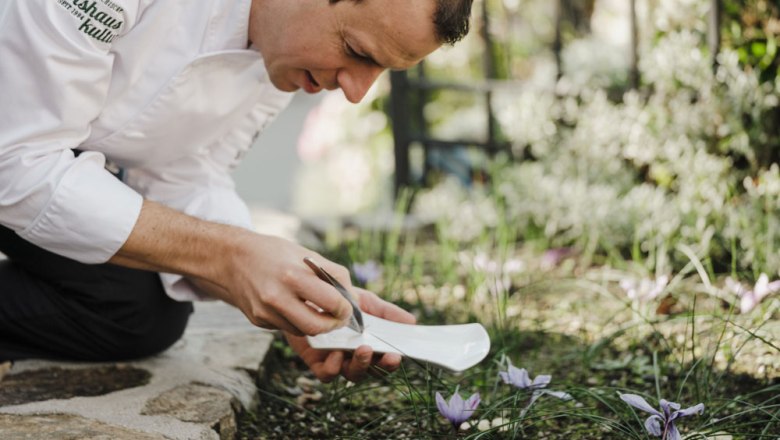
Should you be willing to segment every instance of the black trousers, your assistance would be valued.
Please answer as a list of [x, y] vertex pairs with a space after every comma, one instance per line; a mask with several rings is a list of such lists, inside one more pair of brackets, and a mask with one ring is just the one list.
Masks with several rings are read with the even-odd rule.
[[0, 262], [0, 361], [33, 358], [65, 359], [87, 361], [107, 361], [132, 359], [151, 355], [166, 349], [181, 337], [192, 309], [192, 303], [174, 301], [166, 295], [157, 273], [131, 269], [109, 264], [87, 265], [46, 251], [24, 240], [12, 231], [0, 225], [0, 251], [9, 258]]

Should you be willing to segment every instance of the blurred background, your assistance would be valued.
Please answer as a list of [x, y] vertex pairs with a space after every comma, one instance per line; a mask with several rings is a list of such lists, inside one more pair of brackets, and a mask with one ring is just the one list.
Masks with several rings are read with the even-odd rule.
[[544, 248], [575, 247], [589, 257], [632, 257], [658, 273], [675, 265], [673, 248], [684, 242], [716, 272], [778, 273], [780, 233], [780, 173], [776, 164], [780, 153], [780, 81], [777, 76], [780, 6], [773, 0], [475, 0], [471, 32], [464, 41], [436, 52], [417, 69], [383, 75], [360, 105], [349, 105], [339, 92], [310, 96], [299, 94], [285, 113], [264, 133], [235, 175], [240, 192], [253, 208], [269, 207], [305, 218], [331, 218], [392, 211], [402, 187], [415, 189], [410, 212], [423, 220], [444, 220], [453, 236], [466, 241], [495, 224], [499, 215], [511, 221], [516, 237]]

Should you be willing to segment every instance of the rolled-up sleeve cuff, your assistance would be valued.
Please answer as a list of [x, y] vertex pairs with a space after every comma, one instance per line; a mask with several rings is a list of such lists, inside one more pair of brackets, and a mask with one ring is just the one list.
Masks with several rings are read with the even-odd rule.
[[143, 202], [143, 197], [127, 186], [104, 169], [102, 155], [94, 154], [83, 154], [75, 165], [70, 168], [60, 181], [48, 204], [30, 226], [18, 234], [23, 238], [50, 251], [87, 264], [96, 264], [105, 263], [123, 246], [133, 229], [140, 214]]
[[174, 300], [182, 302], [191, 301], [212, 301], [216, 299], [199, 290], [189, 282], [187, 278], [177, 274], [165, 273], [160, 273], [160, 278], [167, 295]]

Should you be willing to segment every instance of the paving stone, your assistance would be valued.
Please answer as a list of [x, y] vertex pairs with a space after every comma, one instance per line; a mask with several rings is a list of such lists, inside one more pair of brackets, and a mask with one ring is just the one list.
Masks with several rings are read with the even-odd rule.
[[149, 382], [151, 374], [146, 370], [119, 364], [94, 368], [74, 369], [64, 369], [59, 367], [45, 368], [8, 374], [0, 383], [0, 407], [4, 406], [55, 399], [64, 399], [80, 396], [97, 396], [132, 387], [142, 386]]
[[186, 422], [206, 424], [219, 434], [221, 440], [234, 439], [237, 429], [235, 412], [240, 411], [240, 403], [227, 391], [203, 384], [192, 383], [178, 386], [148, 401], [140, 414], [145, 415], [167, 415]]
[[4, 440], [25, 440], [36, 439], [59, 440], [165, 440], [165, 436], [150, 434], [111, 425], [75, 415], [67, 414], [24, 415], [0, 414], [0, 437]]
[[[0, 396], [10, 400], [0, 405], [0, 439], [15, 438], [37, 439], [62, 438], [158, 438], [188, 440], [211, 440], [232, 438], [236, 434], [235, 414], [241, 407], [248, 408], [258, 400], [258, 393], [253, 379], [273, 339], [273, 334], [251, 325], [241, 312], [221, 302], [195, 303], [195, 312], [182, 339], [165, 352], [149, 358], [119, 363], [87, 363], [32, 360], [16, 362], [5, 380], [10, 380], [14, 390], [0, 388]], [[10, 414], [19, 417], [47, 417], [54, 414], [85, 418], [110, 427], [145, 433], [151, 437], [110, 435], [100, 437], [100, 432], [85, 431], [73, 437], [51, 435], [46, 431], [37, 431], [36, 425], [24, 422], [31, 431], [20, 432]], [[34, 401], [25, 396], [24, 378], [37, 378], [49, 394], [45, 400]], [[167, 399], [174, 403], [176, 395], [190, 401], [188, 406], [152, 414], [159, 407], [149, 402], [161, 403]], [[117, 383], [113, 391], [103, 384], [93, 387], [89, 379], [96, 371], [110, 383], [110, 374], [116, 374]], [[128, 371], [147, 371], [152, 375], [140, 386], [120, 375]], [[47, 379], [53, 376], [71, 382], [77, 392], [65, 395], [56, 383]], [[201, 412], [191, 411], [192, 407], [200, 408]]]

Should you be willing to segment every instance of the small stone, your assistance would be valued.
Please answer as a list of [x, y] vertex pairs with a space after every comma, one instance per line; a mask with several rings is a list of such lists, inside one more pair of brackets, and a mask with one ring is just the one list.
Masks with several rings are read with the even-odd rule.
[[317, 402], [322, 399], [323, 395], [320, 391], [315, 390], [314, 392], [308, 393], [304, 393], [296, 398], [296, 402], [300, 407], [310, 402]]
[[293, 386], [295, 387], [284, 387], [285, 391], [289, 394], [293, 396], [300, 396], [304, 392], [301, 387], [297, 386]]
[[319, 381], [310, 379], [304, 376], [301, 376], [296, 379], [296, 385], [301, 388], [305, 392], [311, 392], [318, 384], [319, 386]]

